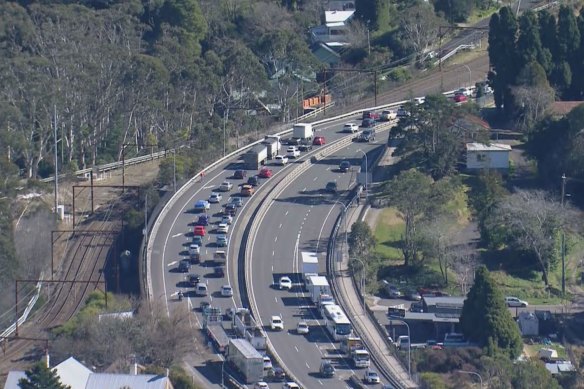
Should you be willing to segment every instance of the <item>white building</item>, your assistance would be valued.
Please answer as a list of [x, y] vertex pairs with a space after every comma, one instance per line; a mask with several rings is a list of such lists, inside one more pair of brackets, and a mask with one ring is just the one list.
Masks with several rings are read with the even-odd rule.
[[473, 171], [487, 169], [498, 170], [504, 172], [508, 171], [509, 167], [509, 160], [511, 149], [510, 145], [498, 143], [485, 144], [481, 143], [466, 143], [466, 169]]
[[332, 49], [337, 49], [348, 45], [349, 24], [354, 15], [355, 10], [343, 11], [336, 11], [325, 11], [325, 24], [311, 29], [311, 39], [313, 43], [324, 43]]

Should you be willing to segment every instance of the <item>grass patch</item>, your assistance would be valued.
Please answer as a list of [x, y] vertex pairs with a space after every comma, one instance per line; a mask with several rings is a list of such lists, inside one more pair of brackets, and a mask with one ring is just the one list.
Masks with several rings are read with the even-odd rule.
[[400, 247], [401, 238], [405, 230], [405, 225], [402, 219], [398, 215], [396, 208], [384, 208], [378, 218], [374, 231], [374, 235], [377, 243], [374, 252], [380, 259], [394, 261], [399, 261], [403, 260], [403, 256]]
[[558, 359], [567, 359], [568, 357], [566, 349], [562, 345], [558, 343], [553, 343], [546, 345], [541, 343], [531, 344], [525, 344], [524, 342], [523, 352], [532, 358], [538, 359], [538, 354], [539, 350], [543, 348], [556, 350], [558, 355]]

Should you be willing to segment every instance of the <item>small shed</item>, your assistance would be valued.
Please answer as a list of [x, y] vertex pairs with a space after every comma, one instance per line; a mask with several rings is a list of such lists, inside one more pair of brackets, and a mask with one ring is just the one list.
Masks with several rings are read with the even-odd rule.
[[539, 319], [534, 313], [530, 312], [519, 312], [518, 323], [522, 336], [535, 336], [539, 335]]
[[540, 359], [547, 360], [557, 359], [558, 358], [558, 354], [556, 350], [551, 348], [543, 348], [538, 351], [538, 356]]
[[467, 170], [472, 171], [482, 170], [486, 169], [497, 170], [504, 172], [508, 171], [509, 167], [509, 159], [511, 150], [511, 146], [506, 144], [498, 143], [485, 144], [483, 143], [473, 143], [466, 143], [466, 166]]

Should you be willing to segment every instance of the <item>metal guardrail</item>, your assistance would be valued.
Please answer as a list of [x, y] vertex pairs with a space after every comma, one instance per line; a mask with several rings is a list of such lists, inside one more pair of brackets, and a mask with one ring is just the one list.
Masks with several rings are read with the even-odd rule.
[[[27, 305], [22, 315], [18, 318], [16, 322], [12, 324], [5, 330], [0, 334], [0, 337], [6, 337], [11, 335], [16, 329], [17, 323], [20, 326], [26, 321], [29, 315], [39, 298], [42, 284], [39, 280], [35, 286], [36, 292]], [[40, 278], [42, 278], [43, 276], [42, 272]]]

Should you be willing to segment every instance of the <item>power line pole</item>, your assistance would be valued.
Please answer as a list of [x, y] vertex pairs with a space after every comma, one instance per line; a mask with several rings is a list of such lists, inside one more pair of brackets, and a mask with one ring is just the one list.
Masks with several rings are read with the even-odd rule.
[[57, 148], [58, 144], [57, 135], [57, 121], [56, 108], [56, 104], [54, 104], [54, 148], [55, 168], [54, 191], [55, 191], [54, 200], [55, 204], [54, 205], [54, 211], [57, 216], [58, 214], [58, 155]]
[[[562, 293], [565, 297], [565, 232], [562, 226], [561, 245], [562, 268]], [[566, 176], [564, 172], [561, 178], [562, 182], [561, 187], [561, 205], [562, 209], [564, 208], [565, 188], [566, 180]]]

